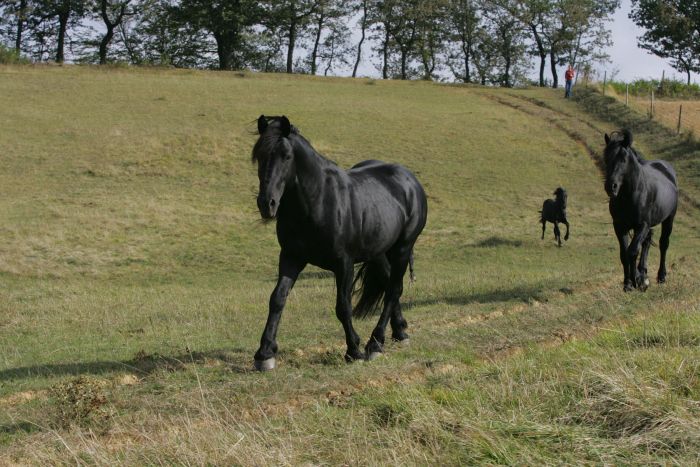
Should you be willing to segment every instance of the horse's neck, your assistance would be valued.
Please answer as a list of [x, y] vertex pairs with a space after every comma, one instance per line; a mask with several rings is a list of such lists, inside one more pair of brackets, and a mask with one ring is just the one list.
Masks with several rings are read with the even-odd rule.
[[293, 146], [295, 170], [296, 174], [295, 187], [300, 197], [303, 204], [309, 207], [313, 206], [318, 202], [321, 197], [325, 182], [324, 172], [330, 167], [337, 167], [324, 158], [313, 149], [309, 143], [299, 136], [294, 139]]
[[625, 176], [625, 185], [627, 185], [627, 190], [631, 193], [638, 190], [647, 183], [646, 175], [643, 169], [643, 162], [635, 157], [632, 157], [630, 166]]

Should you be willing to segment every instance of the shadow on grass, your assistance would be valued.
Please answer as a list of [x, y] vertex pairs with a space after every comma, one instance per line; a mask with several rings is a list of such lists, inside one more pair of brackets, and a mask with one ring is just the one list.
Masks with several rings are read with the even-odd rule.
[[27, 422], [20, 422], [16, 423], [6, 424], [4, 425], [0, 425], [0, 435], [12, 435], [20, 433], [23, 434], [27, 434], [35, 432], [40, 431], [40, 429], [37, 425]]
[[166, 356], [158, 354], [148, 354], [140, 350], [132, 359], [121, 361], [102, 361], [48, 364], [6, 369], [0, 371], [0, 380], [6, 381], [32, 377], [47, 377], [93, 375], [100, 375], [121, 372], [132, 372], [141, 378], [157, 371], [167, 371], [172, 372], [184, 370], [187, 364], [209, 364], [217, 361], [225, 365], [232, 371], [236, 373], [247, 373], [252, 371], [252, 355], [249, 349], [236, 348], [231, 350], [215, 350], [203, 352], [189, 352], [176, 356]]
[[528, 303], [532, 301], [537, 301], [544, 302], [548, 301], [545, 291], [550, 289], [546, 287], [530, 286], [518, 286], [508, 289], [498, 289], [482, 292], [460, 295], [451, 295], [413, 300], [405, 305], [407, 308], [411, 308], [441, 304], [457, 305], [482, 304], [509, 302], [514, 301]]
[[493, 236], [468, 246], [473, 247], [480, 248], [499, 247], [503, 246], [512, 247], [521, 247], [523, 243], [521, 240], [513, 240], [495, 236]]

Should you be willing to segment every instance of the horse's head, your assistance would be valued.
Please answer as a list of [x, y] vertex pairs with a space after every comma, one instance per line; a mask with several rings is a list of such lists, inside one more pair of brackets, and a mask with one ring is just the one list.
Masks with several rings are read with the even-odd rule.
[[277, 117], [266, 117], [262, 114], [257, 121], [259, 138], [254, 147], [252, 153], [253, 162], [258, 162], [259, 192], [257, 198], [257, 203], [261, 216], [265, 219], [273, 219], [276, 214], [287, 183], [294, 178], [294, 156], [292, 143], [289, 139], [290, 134], [296, 134], [296, 130], [285, 116]]
[[611, 136], [605, 134], [606, 147], [604, 152], [605, 172], [605, 189], [607, 194], [612, 198], [617, 197], [622, 186], [624, 178], [637, 156], [631, 148], [632, 140], [632, 134], [626, 129], [619, 132], [614, 132]]
[[553, 194], [555, 195], [555, 198], [558, 203], [564, 208], [566, 208], [568, 195], [565, 189], [561, 187], [558, 187]]

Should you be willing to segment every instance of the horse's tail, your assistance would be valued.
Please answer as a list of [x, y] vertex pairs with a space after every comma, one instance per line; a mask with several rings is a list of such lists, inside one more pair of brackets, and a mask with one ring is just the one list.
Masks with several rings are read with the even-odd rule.
[[356, 275], [353, 282], [353, 294], [360, 297], [353, 310], [353, 316], [363, 319], [376, 312], [385, 295], [385, 291], [389, 281], [390, 267], [386, 256], [363, 263]]

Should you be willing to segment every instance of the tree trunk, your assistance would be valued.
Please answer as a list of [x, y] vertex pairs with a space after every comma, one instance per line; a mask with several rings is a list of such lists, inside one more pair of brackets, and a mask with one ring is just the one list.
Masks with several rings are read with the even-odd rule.
[[365, 39], [366, 24], [367, 18], [368, 0], [363, 0], [363, 15], [361, 23], [361, 37], [357, 47], [357, 55], [352, 74], [352, 78], [356, 78], [358, 68], [361, 60], [362, 46]]
[[464, 38], [462, 41], [462, 49], [464, 56], [465, 72], [464, 83], [471, 83], [470, 66], [470, 57], [471, 53], [470, 52], [471, 47]]
[[59, 28], [57, 44], [56, 59], [57, 63], [64, 63], [64, 46], [68, 20], [70, 15], [70, 10], [60, 12], [58, 16], [59, 18]]
[[287, 58], [286, 73], [293, 73], [293, 57], [296, 39], [296, 28], [297, 26], [295, 17], [291, 19], [288, 35], [288, 43]]
[[544, 78], [544, 72], [546, 64], [546, 58], [547, 54], [542, 40], [537, 30], [536, 25], [530, 23], [530, 27], [537, 46], [538, 54], [540, 58], [539, 77], [539, 87], [545, 87]]
[[407, 64], [408, 54], [407, 50], [405, 51], [402, 47], [401, 52], [401, 79], [406, 81], [407, 77]]
[[553, 50], [550, 50], [550, 63], [552, 75], [553, 80], [552, 85], [553, 88], [558, 88], [558, 76], [557, 72], [556, 67], [557, 62], [555, 54]]
[[110, 24], [106, 24], [107, 31], [100, 43], [99, 50], [99, 61], [100, 65], [106, 64], [107, 60], [107, 48], [113, 37], [114, 25]]
[[217, 45], [217, 53], [219, 61], [219, 70], [231, 70], [231, 46], [227, 39], [228, 39], [225, 35], [219, 32], [215, 32], [214, 35]]
[[316, 64], [318, 49], [319, 45], [325, 17], [322, 9], [319, 14], [317, 25], [317, 30], [316, 34], [313, 48], [311, 56], [311, 74], [314, 75], [316, 74], [317, 64]]
[[17, 24], [15, 45], [15, 49], [18, 55], [21, 50], [21, 42], [24, 26], [24, 18], [25, 12], [27, 5], [27, 0], [21, 0], [19, 7], [19, 10], [17, 18]]
[[382, 51], [383, 55], [383, 59], [382, 78], [384, 79], [388, 79], [388, 57], [389, 35], [389, 28], [385, 25], [385, 36]]

